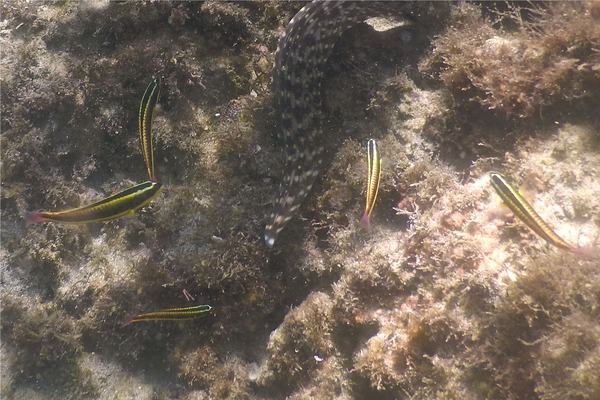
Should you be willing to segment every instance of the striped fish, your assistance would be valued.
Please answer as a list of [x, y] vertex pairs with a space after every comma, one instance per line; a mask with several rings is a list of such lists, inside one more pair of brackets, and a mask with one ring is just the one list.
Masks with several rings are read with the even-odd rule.
[[367, 144], [367, 179], [366, 202], [364, 214], [361, 219], [361, 223], [367, 230], [371, 231], [371, 226], [370, 219], [377, 199], [381, 178], [381, 158], [377, 148], [376, 140], [370, 139]]
[[71, 224], [83, 224], [110, 220], [118, 218], [125, 215], [133, 215], [134, 212], [147, 205], [163, 188], [162, 184], [155, 182], [147, 181], [101, 200], [92, 204], [77, 208], [58, 212], [39, 212], [41, 211], [28, 212], [25, 214], [26, 224], [30, 224], [42, 222], [55, 222]]
[[204, 316], [212, 310], [211, 305], [199, 305], [195, 306], [180, 308], [172, 308], [148, 313], [144, 313], [133, 316], [125, 320], [121, 325], [123, 327], [133, 323], [147, 321], [177, 321], [197, 319]]
[[492, 186], [508, 208], [532, 230], [549, 243], [559, 248], [576, 253], [580, 252], [578, 248], [568, 243], [555, 233], [539, 215], [521, 194], [508, 182], [504, 176], [493, 171], [490, 175], [490, 181]]
[[155, 105], [156, 105], [160, 96], [160, 78], [155, 78], [148, 86], [144, 93], [140, 103], [138, 118], [138, 131], [141, 150], [146, 166], [146, 167], [150, 181], [156, 182], [154, 167], [153, 140], [152, 137], [152, 122]]

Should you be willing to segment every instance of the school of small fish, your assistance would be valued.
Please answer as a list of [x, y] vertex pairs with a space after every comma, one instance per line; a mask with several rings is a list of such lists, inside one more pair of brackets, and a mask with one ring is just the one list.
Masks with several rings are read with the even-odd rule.
[[[85, 224], [112, 220], [127, 215], [132, 215], [138, 210], [150, 203], [163, 189], [163, 185], [156, 180], [154, 168], [154, 154], [152, 135], [152, 122], [154, 110], [160, 96], [160, 78], [156, 78], [148, 86], [142, 97], [140, 104], [138, 118], [138, 128], [140, 147], [150, 181], [139, 184], [91, 204], [64, 211], [54, 212], [46, 212], [34, 211], [25, 213], [26, 223], [54, 222], [70, 224]], [[200, 305], [191, 307], [179, 308], [172, 308], [154, 312], [135, 315], [122, 323], [122, 328], [132, 323], [145, 321], [180, 320], [189, 320], [199, 318], [212, 310], [210, 305]]]
[[[277, 99], [281, 118], [280, 138], [284, 145], [285, 157], [285, 171], [273, 212], [265, 228], [264, 239], [267, 247], [273, 247], [279, 234], [296, 213], [313, 186], [323, 161], [321, 97], [321, 83], [324, 73], [324, 67], [338, 38], [347, 28], [370, 17], [390, 14], [390, 2], [347, 1], [313, 1], [300, 10], [289, 23], [278, 43], [273, 74], [274, 92]], [[78, 224], [106, 221], [132, 214], [152, 201], [164, 189], [155, 176], [152, 125], [154, 109], [160, 98], [161, 86], [160, 78], [155, 78], [148, 86], [141, 99], [138, 117], [139, 142], [149, 181], [139, 184], [91, 204], [64, 211], [54, 212], [33, 211], [25, 214], [27, 224], [46, 222]], [[500, 173], [490, 173], [491, 184], [506, 205], [531, 229], [550, 244], [565, 250], [578, 253], [579, 249], [560, 238], [542, 219], [531, 206], [510, 184]], [[367, 230], [371, 230], [371, 219], [381, 181], [381, 160], [376, 141], [372, 139], [367, 142], [367, 182], [365, 210], [360, 222]], [[135, 315], [124, 322], [123, 326], [143, 321], [196, 319], [212, 310], [210, 305], [199, 305], [194, 307], [174, 308]]]
[[150, 203], [163, 189], [163, 185], [157, 182], [154, 172], [154, 162], [152, 132], [152, 121], [155, 106], [159, 98], [160, 88], [160, 78], [156, 78], [148, 86], [140, 102], [138, 127], [140, 146], [150, 181], [145, 182], [107, 197], [91, 204], [64, 211], [55, 212], [29, 211], [25, 213], [26, 224], [45, 222], [55, 222], [71, 224], [84, 224], [112, 220], [127, 215], [132, 215], [138, 210]]

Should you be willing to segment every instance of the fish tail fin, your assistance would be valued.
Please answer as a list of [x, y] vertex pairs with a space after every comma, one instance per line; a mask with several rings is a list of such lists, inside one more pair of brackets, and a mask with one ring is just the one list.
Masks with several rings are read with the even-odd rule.
[[127, 326], [134, 322], [135, 317], [129, 317], [125, 319], [124, 319], [121, 323], [120, 327], [122, 328]]
[[362, 217], [360, 221], [360, 223], [363, 227], [365, 229], [368, 231], [371, 231], [372, 227], [371, 226], [370, 217], [372, 216], [366, 212], [365, 212]]
[[24, 217], [26, 221], [26, 224], [29, 225], [36, 223], [43, 222], [46, 220], [43, 212], [33, 211], [27, 211], [29, 212], [25, 212]]
[[581, 256], [582, 257], [591, 260], [595, 260], [600, 259], [600, 252], [598, 248], [596, 248], [589, 246], [581, 246], [577, 247], [573, 246], [570, 250], [574, 253]]

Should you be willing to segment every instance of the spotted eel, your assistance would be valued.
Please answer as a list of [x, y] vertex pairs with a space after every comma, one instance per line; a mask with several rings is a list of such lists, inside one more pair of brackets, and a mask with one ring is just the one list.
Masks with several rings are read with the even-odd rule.
[[285, 148], [285, 163], [284, 176], [273, 211], [265, 228], [265, 242], [268, 247], [273, 247], [277, 236], [295, 214], [315, 182], [323, 160], [324, 149], [322, 144], [321, 85], [326, 63], [331, 54], [336, 41], [346, 29], [369, 18], [398, 13], [398, 6], [406, 7], [407, 2], [335, 1], [315, 0], [304, 7], [293, 17], [279, 41], [275, 57], [273, 80], [274, 93], [278, 102], [281, 119], [280, 138]]

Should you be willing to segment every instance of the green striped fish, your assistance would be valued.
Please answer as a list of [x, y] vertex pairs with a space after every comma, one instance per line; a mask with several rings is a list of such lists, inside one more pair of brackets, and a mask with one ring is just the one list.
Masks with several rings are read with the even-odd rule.
[[125, 320], [121, 325], [123, 327], [135, 322], [152, 321], [176, 321], [196, 319], [205, 315], [213, 309], [210, 305], [197, 305], [197, 306], [178, 308], [173, 308], [147, 313], [138, 314]]
[[81, 224], [104, 221], [115, 219], [125, 215], [133, 215], [134, 212], [147, 205], [163, 188], [162, 184], [157, 182], [147, 181], [101, 200], [92, 204], [77, 208], [58, 212], [42, 212], [38, 211], [26, 212], [25, 217], [27, 225], [42, 222], [55, 222], [73, 224]]
[[153, 142], [152, 137], [152, 124], [154, 109], [160, 97], [160, 78], [155, 78], [148, 86], [141, 99], [138, 118], [138, 129], [140, 145], [150, 181], [156, 182], [154, 167]]
[[370, 139], [367, 144], [367, 186], [365, 210], [360, 222], [367, 230], [371, 230], [370, 220], [377, 197], [379, 189], [381, 177], [381, 158], [379, 154], [376, 142], [374, 139]]
[[580, 254], [584, 252], [582, 248], [576, 247], [567, 242], [555, 233], [539, 215], [521, 194], [508, 182], [504, 176], [499, 173], [493, 172], [490, 175], [490, 181], [492, 186], [508, 208], [532, 230], [549, 243], [559, 248], [572, 252]]

